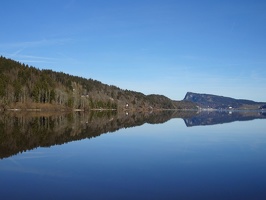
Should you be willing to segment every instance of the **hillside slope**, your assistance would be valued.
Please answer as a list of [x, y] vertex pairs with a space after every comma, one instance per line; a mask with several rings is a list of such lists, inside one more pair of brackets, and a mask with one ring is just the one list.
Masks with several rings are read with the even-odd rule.
[[170, 99], [162, 95], [145, 95], [139, 92], [124, 90], [112, 85], [108, 85], [92, 79], [88, 79], [50, 70], [40, 70], [34, 67], [23, 64], [10, 59], [5, 58], [1, 56], [0, 59], [0, 110], [11, 109], [9, 108], [24, 109], [59, 110], [68, 110], [79, 109], [83, 110], [98, 109], [116, 109], [146, 110], [155, 109], [174, 109], [178, 107], [178, 105]]

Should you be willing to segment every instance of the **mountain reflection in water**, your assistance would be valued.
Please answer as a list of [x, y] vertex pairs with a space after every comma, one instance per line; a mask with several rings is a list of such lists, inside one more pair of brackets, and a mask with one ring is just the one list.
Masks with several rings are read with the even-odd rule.
[[122, 128], [126, 128], [130, 127], [139, 126], [145, 123], [156, 124], [165, 122], [173, 118], [183, 118], [186, 125], [188, 126], [210, 125], [229, 122], [246, 120], [259, 119], [257, 118], [265, 119], [266, 117], [265, 113], [261, 112], [201, 112], [197, 113], [196, 111], [165, 111], [149, 113], [144, 113], [140, 112], [134, 113], [117, 113], [113, 111], [104, 111], [100, 112], [92, 112], [86, 113], [82, 112], [64, 113], [52, 113], [30, 112], [25, 113], [21, 112], [2, 113], [0, 117], [0, 160], [25, 151], [39, 147], [48, 147], [82, 139], [96, 137], [104, 133], [114, 132]]
[[228, 123], [236, 121], [245, 121], [257, 119], [262, 119], [266, 118], [266, 113], [261, 111], [260, 112], [256, 111], [214, 111], [210, 112], [204, 111], [205, 112], [200, 112], [196, 115], [192, 117], [188, 118], [185, 118], [184, 121], [187, 127], [196, 126], [212, 125], [219, 124]]

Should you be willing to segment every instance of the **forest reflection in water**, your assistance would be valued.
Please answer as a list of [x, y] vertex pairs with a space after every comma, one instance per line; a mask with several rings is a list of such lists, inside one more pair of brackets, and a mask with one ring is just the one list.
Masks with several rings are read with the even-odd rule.
[[[51, 113], [31, 112], [25, 113], [19, 112], [1, 113], [0, 118], [0, 174], [1, 178], [0, 185], [1, 199], [135, 199], [266, 199], [266, 176], [265, 169], [266, 165], [265, 152], [266, 137], [265, 132], [265, 113], [256, 111], [250, 112], [240, 111], [236, 112], [226, 111], [220, 112], [172, 111], [150, 113], [110, 112], [95, 112]], [[236, 121], [246, 121], [244, 122], [228, 123]]]
[[[114, 111], [97, 111], [93, 112], [53, 113], [31, 112], [22, 113], [24, 112], [17, 112], [3, 113], [0, 117], [0, 158], [8, 157], [24, 151], [39, 147], [48, 147], [54, 145], [60, 145], [72, 141], [95, 137], [105, 133], [117, 131], [122, 128], [126, 128], [141, 125], [145, 123], [162, 123], [171, 119], [174, 114], [173, 112], [145, 113], [117, 113]], [[189, 112], [184, 114], [187, 115], [193, 114]]]
[[127, 113], [129, 112], [118, 113], [115, 111], [97, 111], [92, 112], [54, 113], [30, 112], [16, 112], [2, 113], [0, 117], [0, 159], [5, 158], [16, 154], [22, 152], [39, 147], [46, 147], [63, 144], [68, 142], [100, 136], [101, 134], [114, 132], [122, 128], [127, 128], [141, 125], [145, 123], [156, 124], [165, 122], [173, 118], [183, 118], [187, 127], [193, 126], [210, 125], [232, 122], [237, 120], [240, 121], [256, 119], [265, 119], [266, 117], [264, 112], [209, 112], [185, 111], [172, 111], [165, 111], [149, 113], [143, 112]]

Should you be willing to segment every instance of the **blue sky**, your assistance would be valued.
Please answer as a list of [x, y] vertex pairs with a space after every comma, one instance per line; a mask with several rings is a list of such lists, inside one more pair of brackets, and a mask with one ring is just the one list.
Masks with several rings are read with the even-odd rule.
[[183, 99], [187, 91], [214, 94], [266, 102], [266, 1], [226, 0], [222, 1], [214, 0], [204, 1], [180, 0], [69, 0], [2, 0], [1, 5], [0, 20], [1, 24], [0, 39], [0, 55], [43, 69], [50, 69], [88, 78], [92, 78], [108, 84], [149, 94], [162, 94], [176, 100]]

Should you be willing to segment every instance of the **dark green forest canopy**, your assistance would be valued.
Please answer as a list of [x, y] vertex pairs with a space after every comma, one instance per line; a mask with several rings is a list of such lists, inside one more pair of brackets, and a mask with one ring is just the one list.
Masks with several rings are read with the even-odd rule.
[[27, 108], [38, 108], [53, 109], [57, 107], [68, 109], [80, 109], [84, 110], [95, 109], [128, 109], [139, 110], [162, 109], [190, 108], [194, 107], [194, 105], [184, 103], [177, 105], [178, 103], [162, 95], [145, 95], [142, 93], [128, 90], [124, 90], [112, 85], [103, 84], [99, 81], [70, 75], [63, 72], [57, 72], [50, 70], [41, 70], [1, 56], [0, 59], [0, 105], [3, 109], [14, 108], [18, 108], [22, 109]]

